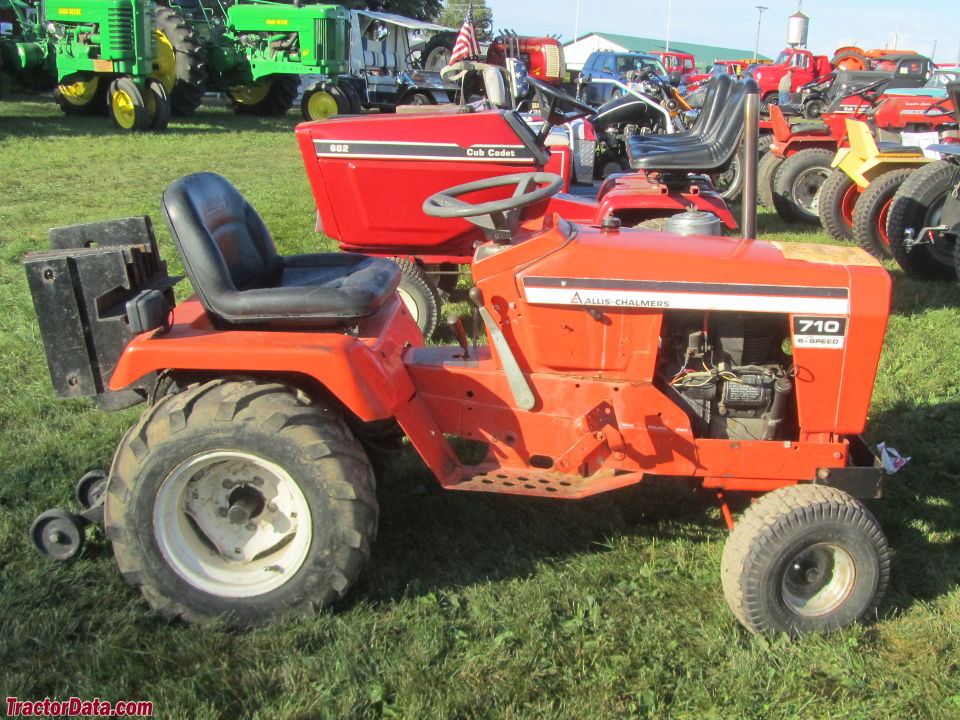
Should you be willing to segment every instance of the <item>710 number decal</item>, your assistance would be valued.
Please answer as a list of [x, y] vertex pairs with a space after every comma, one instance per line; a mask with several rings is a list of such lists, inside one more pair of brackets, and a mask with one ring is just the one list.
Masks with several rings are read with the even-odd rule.
[[816, 317], [794, 316], [792, 324], [793, 328], [793, 347], [802, 347], [843, 348], [846, 334], [847, 318], [843, 317]]

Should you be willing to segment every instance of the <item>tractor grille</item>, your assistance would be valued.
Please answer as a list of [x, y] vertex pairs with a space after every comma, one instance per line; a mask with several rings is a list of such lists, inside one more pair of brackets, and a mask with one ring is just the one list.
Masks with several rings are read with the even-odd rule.
[[105, 56], [112, 59], [116, 59], [133, 56], [135, 47], [133, 14], [131, 5], [123, 5], [125, 6], [109, 8], [107, 12], [107, 39], [105, 45]]
[[562, 78], [565, 73], [565, 64], [562, 49], [556, 45], [544, 45], [544, 52], [546, 64], [546, 77], [551, 78]]
[[325, 58], [328, 72], [335, 74], [346, 73], [348, 65], [348, 30], [347, 21], [342, 18], [326, 18], [318, 20], [319, 26], [317, 34], [320, 40], [321, 46], [320, 51]]

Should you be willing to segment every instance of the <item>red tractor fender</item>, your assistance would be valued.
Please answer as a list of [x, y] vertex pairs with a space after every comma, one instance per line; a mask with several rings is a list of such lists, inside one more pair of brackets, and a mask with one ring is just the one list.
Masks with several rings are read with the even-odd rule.
[[120, 390], [148, 373], [169, 370], [211, 372], [219, 376], [233, 374], [302, 376], [314, 379], [365, 422], [393, 417], [397, 409], [413, 395], [414, 387], [402, 360], [404, 347], [423, 345], [422, 336], [398, 296], [394, 298], [375, 315], [360, 322], [358, 335], [335, 332], [306, 333], [302, 331], [222, 330], [214, 327], [195, 296], [174, 308], [174, 322], [169, 331], [151, 331], [137, 336], [126, 346], [110, 379], [110, 389]]

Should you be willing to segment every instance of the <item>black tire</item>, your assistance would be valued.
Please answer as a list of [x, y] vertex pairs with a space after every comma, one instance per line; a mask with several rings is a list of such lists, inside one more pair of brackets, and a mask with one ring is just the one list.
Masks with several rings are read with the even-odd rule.
[[[362, 449], [336, 411], [313, 404], [290, 386], [246, 380], [216, 380], [164, 398], [149, 409], [121, 441], [113, 461], [105, 505], [105, 524], [121, 573], [130, 584], [139, 586], [150, 607], [163, 618], [205, 623], [221, 617], [234, 625], [255, 625], [285, 614], [309, 614], [340, 599], [360, 574], [375, 536], [378, 511], [372, 469]], [[259, 526], [254, 520], [266, 512], [277, 518]], [[251, 542], [264, 530], [271, 545]], [[241, 558], [223, 555], [235, 543]], [[288, 531], [277, 539], [277, 526]]]
[[420, 329], [424, 338], [429, 338], [435, 330], [440, 319], [441, 300], [438, 290], [422, 267], [415, 262], [402, 258], [392, 258], [400, 268], [401, 276], [398, 291], [405, 305]]
[[151, 77], [147, 79], [148, 104], [151, 112], [150, 129], [158, 132], [166, 129], [170, 120], [172, 109], [167, 93], [162, 83], [159, 79]]
[[441, 264], [429, 266], [427, 273], [431, 283], [436, 287], [442, 302], [448, 300], [455, 290], [459, 281], [460, 273], [460, 268], [458, 264], [452, 263], [439, 263]]
[[110, 85], [107, 96], [108, 112], [115, 126], [121, 130], [137, 132], [149, 129], [151, 117], [147, 102], [139, 86], [130, 77], [121, 77], [114, 80]]
[[825, 108], [825, 102], [822, 100], [812, 100], [803, 104], [803, 116], [808, 119], [812, 120], [816, 120], [822, 117], [823, 112]]
[[757, 154], [758, 162], [769, 152], [773, 139], [771, 134], [758, 135], [757, 150]]
[[831, 163], [836, 153], [820, 148], [809, 148], [800, 151], [786, 159], [777, 171], [773, 182], [773, 199], [774, 207], [782, 219], [788, 222], [800, 222], [816, 225], [820, 223], [817, 208], [818, 196], [823, 183], [831, 170]]
[[918, 234], [925, 227], [938, 226], [940, 210], [946, 197], [960, 182], [960, 166], [942, 159], [919, 168], [905, 180], [895, 195], [888, 214], [887, 231], [893, 255], [906, 274], [912, 277], [924, 279], [953, 280], [955, 276], [953, 262], [955, 241], [950, 238], [939, 237], [933, 243], [915, 244], [909, 249], [902, 243], [907, 229], [912, 229]]
[[743, 153], [742, 149], [737, 151], [726, 171], [712, 176], [713, 183], [721, 196], [727, 203], [733, 203], [738, 201], [741, 195], [743, 182], [742, 165], [742, 157]]
[[[89, 115], [94, 114], [101, 115], [105, 113], [107, 108], [107, 94], [110, 83], [107, 77], [95, 75], [86, 80], [66, 85], [57, 85], [54, 89], [54, 99], [62, 111], [68, 115]], [[82, 87], [87, 92], [77, 93], [78, 87]]]
[[[259, 116], [281, 117], [293, 106], [299, 91], [300, 76], [292, 75], [279, 75], [263, 80], [255, 86], [243, 86], [226, 90], [224, 94], [231, 109], [238, 114], [247, 114]], [[256, 93], [251, 98], [250, 92]]]
[[421, 51], [420, 65], [423, 70], [432, 71], [439, 71], [441, 67], [449, 63], [450, 56], [456, 41], [457, 34], [449, 32], [441, 32], [434, 35], [427, 43]]
[[752, 633], [830, 631], [870, 619], [888, 585], [890, 560], [887, 541], [876, 519], [860, 502], [837, 488], [802, 483], [769, 492], [748, 508], [733, 529], [723, 551], [721, 575], [725, 598], [739, 621]]
[[355, 88], [349, 79], [342, 77], [337, 79], [337, 86], [341, 91], [349, 103], [349, 114], [359, 114], [362, 109], [361, 99], [357, 93]]
[[[158, 48], [152, 75], [162, 83], [169, 99], [172, 114], [178, 116], [191, 116], [202, 102], [203, 89], [208, 77], [206, 58], [197, 33], [178, 12], [168, 7], [161, 6], [156, 8], [155, 23]], [[172, 63], [170, 56], [172, 50]]]
[[835, 240], [843, 242], [851, 240], [853, 236], [853, 208], [859, 196], [859, 189], [852, 179], [840, 168], [834, 168], [827, 177], [821, 188], [818, 203], [818, 207], [820, 222], [826, 232]]
[[857, 201], [853, 216], [853, 237], [862, 248], [879, 259], [893, 258], [887, 234], [886, 223], [893, 198], [900, 187], [913, 172], [915, 168], [902, 168], [885, 173], [873, 179]]
[[416, 91], [406, 95], [399, 104], [404, 105], [412, 105], [425, 106], [436, 105], [437, 103], [433, 96], [430, 93], [422, 91]]
[[779, 105], [779, 94], [777, 91], [773, 91], [762, 97], [760, 104], [760, 110], [763, 112], [769, 112], [769, 106], [774, 105]]
[[785, 159], [767, 151], [760, 159], [757, 172], [757, 195], [759, 203], [763, 206], [772, 209], [774, 208], [773, 193], [773, 185], [776, 173]]
[[331, 83], [320, 83], [312, 87], [303, 93], [301, 101], [301, 112], [305, 120], [310, 121], [327, 119], [327, 118], [350, 113], [350, 102], [339, 87]]

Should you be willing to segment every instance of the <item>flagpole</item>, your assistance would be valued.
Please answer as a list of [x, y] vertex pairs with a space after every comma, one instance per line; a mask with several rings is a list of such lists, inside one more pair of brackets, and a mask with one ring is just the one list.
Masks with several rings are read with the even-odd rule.
[[574, 43], [578, 39], [579, 35], [580, 14], [581, 8], [581, 4], [580, 0], [576, 0], [575, 28], [573, 39]]
[[667, 27], [665, 48], [665, 52], [669, 52], [671, 31], [672, 17], [672, 4], [673, 0], [669, 0], [668, 5], [668, 18]]

